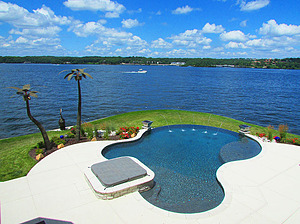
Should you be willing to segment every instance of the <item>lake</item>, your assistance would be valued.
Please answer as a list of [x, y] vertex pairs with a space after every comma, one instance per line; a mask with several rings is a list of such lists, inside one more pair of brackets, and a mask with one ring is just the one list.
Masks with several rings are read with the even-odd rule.
[[[196, 111], [216, 114], [263, 126], [273, 125], [277, 129], [279, 124], [288, 124], [289, 132], [300, 135], [300, 70], [245, 69], [241, 68], [207, 68], [164, 66], [104, 65], [71, 65], [27, 64], [0, 64], [1, 87], [4, 95], [0, 100], [2, 106], [0, 120], [0, 139], [38, 132], [37, 127], [27, 118], [25, 102], [19, 97], [10, 98], [16, 90], [4, 88], [10, 86], [21, 87], [26, 84], [31, 84], [34, 90], [39, 91], [38, 97], [30, 101], [32, 115], [43, 124], [47, 130], [59, 128], [58, 124], [60, 107], [63, 109], [63, 115], [67, 126], [75, 125], [77, 112], [77, 84], [74, 80], [68, 81], [63, 79], [64, 75], [58, 73], [63, 70], [70, 70], [74, 68], [86, 68], [86, 72], [92, 75], [94, 79], [85, 79], [81, 82], [82, 92], [82, 121], [86, 122], [122, 113], [140, 110], [165, 109], [175, 109]], [[147, 74], [127, 73], [133, 71], [137, 71], [141, 68], [148, 71]]]

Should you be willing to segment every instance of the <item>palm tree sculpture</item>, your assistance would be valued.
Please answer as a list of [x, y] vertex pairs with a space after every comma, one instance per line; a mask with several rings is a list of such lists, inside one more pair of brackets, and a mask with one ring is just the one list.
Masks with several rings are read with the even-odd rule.
[[[23, 96], [24, 101], [26, 102], [27, 114], [31, 121], [38, 127], [41, 132], [42, 136], [44, 140], [45, 148], [46, 150], [50, 150], [52, 147], [51, 143], [49, 140], [47, 133], [41, 123], [39, 122], [32, 116], [30, 111], [29, 100], [31, 100], [31, 96], [33, 97], [37, 97], [37, 91], [32, 91], [30, 87], [30, 84], [26, 84], [28, 85], [24, 85], [22, 89], [17, 87], [7, 87], [10, 88], [15, 89], [17, 90], [16, 94], [22, 96]], [[13, 94], [12, 98], [14, 96]]]
[[[79, 141], [80, 141], [81, 125], [81, 91], [80, 82], [82, 79], [82, 77], [86, 78], [87, 76], [92, 79], [94, 78], [83, 70], [85, 69], [72, 69], [70, 73], [69, 73], [63, 78], [66, 79], [67, 77], [69, 82], [73, 77], [75, 77], [75, 81], [77, 81], [78, 85], [78, 108], [77, 117], [76, 134], [76, 140]], [[59, 72], [61, 73], [66, 71], [68, 70], [63, 70], [65, 71]]]

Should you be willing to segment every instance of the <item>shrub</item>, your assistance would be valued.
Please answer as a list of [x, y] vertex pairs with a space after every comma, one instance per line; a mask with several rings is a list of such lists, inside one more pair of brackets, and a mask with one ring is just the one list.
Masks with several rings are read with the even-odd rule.
[[111, 128], [108, 126], [106, 126], [105, 131], [103, 135], [103, 138], [107, 140], [109, 139], [109, 135], [111, 132]]
[[255, 134], [261, 138], [266, 137], [266, 134], [264, 133], [257, 133]]
[[76, 130], [73, 126], [70, 130], [71, 133], [75, 135], [76, 135]]
[[94, 136], [94, 128], [92, 124], [90, 123], [84, 123], [82, 126], [82, 132], [83, 134], [87, 133], [87, 135], [88, 139], [92, 139]]
[[274, 127], [270, 125], [266, 128], [268, 128], [268, 138], [271, 142], [273, 139]]
[[43, 154], [44, 150], [39, 148], [38, 147], [35, 151], [36, 155]]
[[36, 148], [41, 149], [41, 148], [45, 148], [45, 145], [43, 141], [42, 141], [38, 143], [37, 142]]
[[65, 144], [67, 142], [65, 140], [55, 136], [55, 138], [54, 136], [51, 140], [51, 142], [53, 142], [56, 146], [61, 144]]
[[70, 133], [67, 133], [68, 138], [75, 138], [75, 134], [71, 133], [73, 132], [68, 132]]
[[280, 124], [282, 125], [279, 125], [278, 132], [279, 130], [281, 141], [284, 142], [286, 141], [286, 138], [288, 127], [287, 125]]
[[288, 143], [296, 145], [300, 145], [300, 140], [297, 138], [288, 138], [287, 140], [286, 138], [286, 143]]
[[137, 134], [139, 130], [139, 127], [122, 127], [118, 130], [117, 134], [119, 135], [120, 139], [126, 139], [130, 138], [132, 134]]

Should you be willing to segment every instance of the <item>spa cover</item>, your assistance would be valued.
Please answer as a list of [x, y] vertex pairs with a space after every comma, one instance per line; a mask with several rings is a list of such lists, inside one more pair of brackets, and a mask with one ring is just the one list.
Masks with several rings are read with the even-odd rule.
[[128, 157], [120, 157], [118, 158], [117, 158], [94, 164], [91, 167], [92, 172], [95, 174], [100, 181], [105, 187], [109, 187], [117, 185], [129, 181], [140, 178], [146, 175], [147, 175], [147, 173], [145, 169]]

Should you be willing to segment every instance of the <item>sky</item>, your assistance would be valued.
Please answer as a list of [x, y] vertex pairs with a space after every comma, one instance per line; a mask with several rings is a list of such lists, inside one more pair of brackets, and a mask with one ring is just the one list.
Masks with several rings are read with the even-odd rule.
[[0, 56], [123, 56], [132, 56], [182, 58], [276, 58], [300, 57], [300, 0], [294, 0], [176, 0], [34, 0], [14, 0], [0, 1]]

